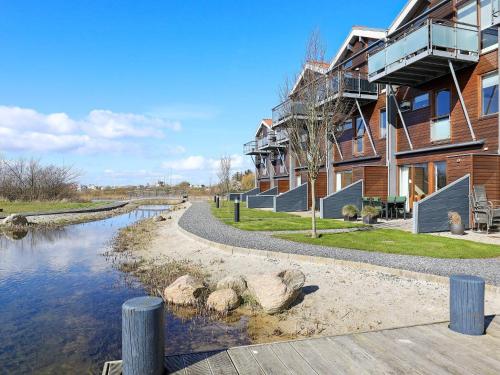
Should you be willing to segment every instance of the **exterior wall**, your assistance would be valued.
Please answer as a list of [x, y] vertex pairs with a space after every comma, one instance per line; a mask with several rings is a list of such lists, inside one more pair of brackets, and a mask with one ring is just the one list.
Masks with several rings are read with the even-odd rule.
[[264, 196], [265, 195], [277, 195], [278, 193], [278, 188], [276, 187], [272, 187], [274, 188], [271, 188], [256, 195]]
[[283, 194], [279, 195], [274, 198], [274, 212], [288, 212], [307, 211], [308, 209], [307, 203], [308, 189], [308, 184], [305, 183], [300, 186]]
[[270, 181], [268, 180], [260, 180], [259, 183], [259, 187], [261, 192], [262, 192], [266, 191], [270, 189]]
[[360, 210], [362, 203], [363, 185], [363, 181], [358, 181], [341, 190], [330, 195], [320, 200], [320, 217], [324, 219], [329, 218], [333, 218], [335, 219], [342, 218], [342, 209], [345, 205], [352, 204], [356, 205]]
[[258, 195], [256, 196], [247, 196], [247, 207], [250, 208], [273, 208], [274, 202], [274, 195]]
[[388, 194], [388, 188], [387, 167], [383, 166], [365, 166], [363, 170], [364, 189], [363, 196], [370, 197], [379, 197], [385, 201]]
[[277, 180], [277, 184], [278, 192], [279, 194], [287, 192], [289, 189], [289, 180], [287, 179], [283, 179], [285, 180]]

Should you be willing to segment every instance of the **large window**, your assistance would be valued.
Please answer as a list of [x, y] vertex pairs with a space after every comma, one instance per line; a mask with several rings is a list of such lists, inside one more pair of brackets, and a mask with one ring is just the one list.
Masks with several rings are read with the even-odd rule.
[[498, 31], [496, 27], [492, 27], [493, 23], [493, 2], [497, 0], [480, 0], [480, 18], [481, 40], [481, 47], [482, 49], [490, 47], [497, 45], [498, 41]]
[[419, 95], [414, 98], [413, 101], [412, 109], [415, 110], [416, 110], [428, 107], [429, 105], [429, 95], [428, 93], [424, 93], [424, 94]]
[[445, 187], [447, 183], [446, 166], [446, 161], [442, 161], [438, 162], [434, 162], [434, 169], [435, 191], [439, 190], [444, 187]]
[[387, 120], [386, 111], [387, 110], [383, 109], [380, 111], [379, 122], [379, 136], [382, 140], [382, 138], [386, 138], [387, 130]]
[[431, 141], [440, 141], [447, 140], [451, 138], [450, 122], [450, 117], [451, 99], [449, 90], [442, 90], [437, 92], [435, 96], [434, 109], [434, 113], [435, 117], [431, 121]]
[[364, 149], [364, 142], [365, 125], [363, 120], [361, 117], [357, 117], [356, 120], [355, 130], [353, 142], [353, 150], [355, 154], [358, 154], [363, 153]]
[[498, 113], [499, 100], [498, 91], [499, 80], [498, 79], [498, 72], [494, 72], [484, 75], [482, 78], [482, 91], [481, 95], [482, 105], [481, 103], [482, 111], [482, 115], [488, 115]]

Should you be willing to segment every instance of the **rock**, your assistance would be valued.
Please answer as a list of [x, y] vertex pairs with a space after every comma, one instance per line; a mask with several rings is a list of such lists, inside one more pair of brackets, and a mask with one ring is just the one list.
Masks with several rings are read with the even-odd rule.
[[239, 297], [233, 289], [228, 288], [224, 289], [217, 290], [210, 294], [207, 300], [207, 307], [214, 310], [218, 312], [226, 312], [234, 309], [239, 306]]
[[164, 297], [166, 301], [178, 305], [196, 305], [200, 296], [206, 288], [203, 284], [190, 275], [184, 275], [175, 280], [173, 283], [164, 290]]
[[153, 220], [155, 222], [161, 222], [166, 220], [165, 217], [162, 216], [162, 215], [158, 215], [154, 217]]
[[247, 278], [247, 285], [249, 291], [261, 306], [266, 313], [273, 314], [278, 313], [289, 307], [291, 303], [293, 303], [300, 293], [305, 281], [305, 275], [299, 270], [286, 270], [276, 274], [258, 275], [252, 276]]
[[12, 214], [8, 216], [2, 221], [2, 224], [6, 225], [15, 226], [27, 226], [29, 223], [26, 217], [22, 215], [18, 214]]
[[239, 296], [241, 296], [243, 292], [247, 289], [247, 285], [245, 279], [241, 276], [227, 276], [219, 281], [216, 288], [217, 290], [226, 289], [230, 289], [234, 290], [237, 294]]

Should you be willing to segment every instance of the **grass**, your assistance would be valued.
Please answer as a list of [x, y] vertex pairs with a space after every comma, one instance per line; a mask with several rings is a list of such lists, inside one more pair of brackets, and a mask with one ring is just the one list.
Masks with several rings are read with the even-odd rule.
[[379, 252], [395, 254], [423, 256], [437, 258], [457, 258], [461, 259], [484, 258], [500, 257], [500, 246], [426, 234], [414, 234], [400, 230], [386, 229], [378, 229], [380, 230], [361, 231], [346, 233], [322, 234], [318, 239], [313, 239], [301, 233], [293, 234], [283, 234], [274, 236], [288, 240], [317, 245]]
[[14, 213], [35, 212], [57, 211], [62, 210], [88, 208], [105, 205], [111, 203], [106, 201], [94, 202], [78, 202], [56, 201], [31, 201], [27, 202], [23, 201], [0, 201], [0, 208], [4, 210], [0, 214], [4, 214], [6, 215]]
[[[212, 202], [212, 211], [213, 215], [225, 223], [240, 229], [251, 231], [273, 231], [296, 230], [311, 230], [311, 219], [306, 217], [301, 217], [286, 213], [279, 213], [258, 209], [249, 209], [243, 202], [240, 207], [240, 223], [234, 223], [234, 202], [221, 201], [222, 207], [217, 209]], [[362, 226], [361, 224], [352, 223], [329, 219], [321, 219], [317, 218], [317, 229], [338, 229]]]

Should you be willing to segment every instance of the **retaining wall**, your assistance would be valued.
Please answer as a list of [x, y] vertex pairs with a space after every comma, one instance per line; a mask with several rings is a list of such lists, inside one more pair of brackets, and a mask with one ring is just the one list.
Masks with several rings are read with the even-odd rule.
[[278, 187], [275, 187], [268, 190], [258, 194], [257, 195], [261, 196], [265, 195], [268, 196], [270, 195], [275, 196], [279, 194], [278, 189]]
[[308, 185], [309, 184], [305, 183], [293, 189], [274, 197], [274, 212], [287, 212], [308, 211]]
[[434, 193], [415, 203], [413, 208], [414, 216], [414, 225], [413, 229], [414, 233], [424, 233], [449, 231], [448, 216], [448, 212], [451, 211], [459, 212], [466, 229], [470, 228], [470, 209], [469, 205], [470, 183], [470, 175], [466, 175]]
[[247, 196], [246, 199], [247, 207], [250, 208], [273, 208], [274, 206], [274, 200], [275, 196], [273, 195], [256, 195], [252, 196]]
[[338, 219], [343, 217], [342, 213], [342, 209], [345, 205], [352, 204], [356, 206], [360, 210], [362, 205], [363, 187], [363, 180], [358, 180], [352, 184], [324, 198], [320, 198], [320, 217], [323, 218]]

